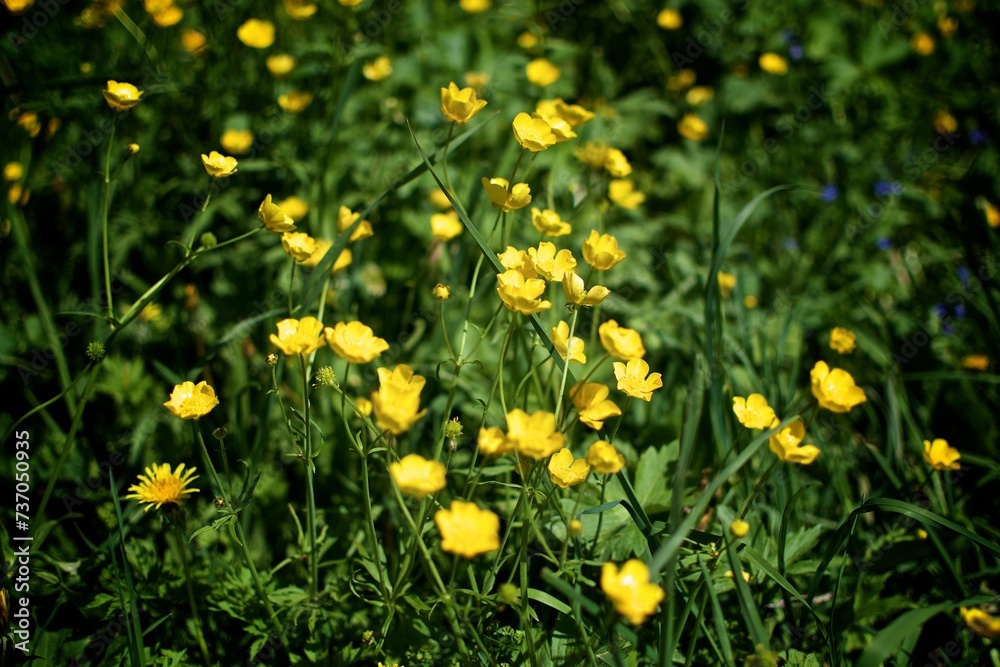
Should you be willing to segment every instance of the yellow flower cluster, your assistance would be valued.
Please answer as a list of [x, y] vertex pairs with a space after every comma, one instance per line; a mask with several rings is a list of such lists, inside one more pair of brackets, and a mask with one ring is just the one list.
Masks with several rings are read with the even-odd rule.
[[154, 24], [160, 27], [169, 27], [178, 23], [183, 17], [183, 10], [174, 4], [173, 0], [144, 0], [144, 8], [149, 13]]

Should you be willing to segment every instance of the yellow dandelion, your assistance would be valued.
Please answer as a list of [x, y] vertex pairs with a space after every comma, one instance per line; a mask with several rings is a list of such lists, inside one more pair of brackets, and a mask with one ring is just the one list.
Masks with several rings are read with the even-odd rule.
[[145, 473], [138, 476], [140, 483], [128, 487], [130, 492], [125, 499], [135, 499], [141, 504], [146, 504], [144, 511], [148, 511], [154, 504], [157, 509], [166, 504], [171, 503], [178, 504], [190, 494], [199, 491], [199, 489], [187, 488], [188, 484], [199, 477], [195, 474], [196, 468], [191, 468], [186, 471], [183, 463], [178, 465], [175, 471], [171, 471], [171, 465], [164, 463], [145, 468]]

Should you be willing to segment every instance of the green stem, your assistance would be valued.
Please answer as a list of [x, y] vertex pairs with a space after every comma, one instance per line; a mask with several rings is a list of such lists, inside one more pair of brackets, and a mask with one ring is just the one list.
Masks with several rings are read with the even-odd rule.
[[287, 296], [289, 317], [291, 317], [293, 312], [293, 288], [297, 262], [292, 258], [292, 266], [290, 274], [288, 292]]
[[504, 363], [511, 338], [516, 326], [517, 318], [517, 313], [512, 313], [511, 317], [511, 321], [502, 344], [499, 360], [499, 365], [498, 370], [497, 381], [499, 389], [499, 396], [502, 409], [505, 415], [508, 413], [505, 397], [503, 379], [503, 371]]
[[749, 497], [745, 501], [738, 516], [738, 518], [742, 520], [746, 515], [752, 502], [764, 484], [779, 464], [780, 460], [776, 457], [766, 471], [762, 474]]
[[112, 148], [116, 131], [117, 119], [117, 114], [112, 123], [112, 128], [108, 140], [105, 164], [102, 218], [101, 220], [102, 236], [103, 264], [108, 325], [113, 328], [118, 324], [113, 307], [113, 295], [111, 289], [111, 279], [109, 245], [109, 211], [111, 194], [110, 190], [111, 178], [110, 165]]
[[291, 650], [283, 626], [279, 623], [276, 615], [272, 607], [271, 602], [264, 588], [262, 580], [255, 566], [248, 546], [247, 541], [241, 522], [237, 519], [234, 523], [239, 543], [240, 543], [245, 561], [249, 569], [256, 589], [259, 596], [263, 603], [268, 616], [278, 633], [284, 648], [287, 652]]
[[442, 166], [445, 183], [449, 191], [454, 195], [454, 190], [449, 176], [448, 167], [448, 149], [452, 138], [455, 125], [454, 123], [449, 123], [449, 130], [444, 147], [442, 161]]
[[363, 495], [366, 517], [366, 528], [372, 551], [371, 555], [375, 567], [379, 573], [379, 585], [383, 599], [388, 601], [390, 597], [387, 585], [385, 569], [379, 556], [379, 546], [375, 530], [370, 488], [368, 460], [369, 452], [365, 451], [362, 455], [362, 471]]
[[206, 641], [204, 635], [201, 617], [198, 609], [192, 581], [185, 540], [180, 526], [175, 523], [176, 539], [173, 543], [177, 557], [181, 560], [183, 568], [189, 604], [194, 624], [196, 636], [202, 656], [204, 664], [208, 667], [212, 664]]
[[557, 398], [555, 416], [557, 425], [561, 423], [561, 411], [569, 372], [570, 360], [573, 344], [573, 338], [577, 321], [579, 310], [574, 308], [571, 320], [567, 342], [567, 348], [559, 392]]
[[305, 357], [299, 354], [302, 378], [305, 424], [305, 446], [307, 509], [307, 517], [310, 546], [310, 593], [313, 598], [317, 595], [318, 587], [318, 557], [315, 494], [314, 487], [314, 474], [311, 429], [308, 374]]

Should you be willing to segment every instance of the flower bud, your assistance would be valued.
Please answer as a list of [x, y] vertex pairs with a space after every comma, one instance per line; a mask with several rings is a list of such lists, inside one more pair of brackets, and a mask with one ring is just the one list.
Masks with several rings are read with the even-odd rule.
[[500, 586], [498, 593], [499, 599], [509, 605], [514, 606], [518, 604], [520, 597], [520, 593], [518, 587], [511, 583], [506, 583]]
[[444, 428], [445, 438], [453, 439], [461, 437], [463, 432], [463, 427], [458, 417], [455, 417], [446, 423]]
[[86, 349], [86, 355], [91, 361], [98, 362], [103, 360], [106, 352], [103, 344], [96, 341], [94, 341], [89, 343]]
[[742, 519], [736, 519], [730, 524], [729, 528], [732, 535], [737, 538], [741, 538], [747, 535], [750, 528], [750, 524]]
[[213, 437], [219, 440], [224, 440], [228, 433], [227, 429], [224, 427], [219, 427], [213, 430]]
[[437, 284], [433, 289], [433, 295], [437, 300], [444, 301], [450, 299], [450, 287], [442, 284]]
[[267, 365], [271, 366], [275, 366], [278, 361], [278, 357], [275, 353], [271, 353], [267, 355], [266, 360]]
[[582, 521], [574, 517], [569, 523], [567, 529], [569, 536], [579, 536], [583, 531], [583, 526]]
[[314, 387], [320, 387], [331, 388], [336, 385], [336, 380], [334, 372], [331, 366], [323, 366], [316, 371]]
[[129, 156], [136, 154], [140, 152], [140, 145], [136, 143], [130, 143], [127, 148], [127, 152]]
[[211, 248], [217, 245], [218, 241], [216, 236], [211, 232], [206, 232], [201, 235], [200, 239], [201, 245], [205, 248]]

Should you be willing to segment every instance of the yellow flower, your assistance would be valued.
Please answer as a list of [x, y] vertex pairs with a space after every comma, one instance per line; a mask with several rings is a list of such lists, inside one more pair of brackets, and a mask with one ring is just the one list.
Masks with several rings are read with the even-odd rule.
[[775, 75], [785, 75], [788, 71], [788, 64], [785, 58], [775, 53], [768, 52], [763, 54], [759, 58], [758, 63], [761, 69], [766, 72]]
[[805, 436], [805, 427], [801, 419], [796, 420], [770, 437], [769, 442], [769, 449], [782, 461], [804, 465], [808, 465], [814, 462], [821, 450], [812, 445], [800, 445]]
[[285, 232], [289, 232], [295, 229], [294, 220], [283, 211], [281, 207], [273, 203], [271, 195], [268, 193], [258, 210], [258, 218], [264, 227], [270, 231], [280, 233]]
[[939, 17], [937, 25], [943, 36], [950, 37], [954, 34], [958, 27], [958, 21], [953, 17], [943, 15]]
[[571, 224], [562, 220], [556, 211], [549, 209], [542, 211], [532, 206], [531, 212], [533, 225], [537, 231], [548, 236], [557, 237], [569, 234], [572, 230]]
[[295, 196], [290, 196], [277, 203], [284, 213], [294, 221], [297, 222], [305, 217], [309, 209], [307, 202]]
[[293, 258], [296, 262], [301, 263], [308, 261], [317, 249], [316, 240], [305, 233], [299, 232], [285, 232], [282, 236], [282, 246], [286, 253]]
[[570, 271], [576, 267], [577, 263], [570, 250], [562, 249], [557, 252], [553, 243], [541, 241], [536, 248], [529, 248], [527, 252], [537, 273], [547, 280], [561, 282], [566, 271]]
[[912, 36], [910, 43], [915, 52], [922, 56], [930, 55], [935, 50], [935, 41], [933, 37], [926, 33], [922, 32], [918, 32]]
[[526, 75], [529, 82], [536, 86], [543, 87], [550, 85], [559, 79], [561, 70], [546, 58], [538, 58], [529, 62], [526, 67]]
[[266, 60], [266, 65], [271, 74], [275, 76], [283, 76], [289, 73], [295, 67], [296, 59], [292, 56], [288, 54], [277, 54], [268, 57]]
[[983, 210], [988, 225], [993, 228], [1000, 228], [1000, 210], [995, 205], [980, 197], [977, 202]]
[[811, 389], [813, 394], [818, 400], [820, 407], [839, 413], [843, 413], [868, 400], [862, 388], [856, 386], [853, 378], [848, 372], [841, 369], [835, 369], [831, 371], [826, 363], [819, 360], [811, 371]]
[[145, 0], [144, 4], [147, 12], [150, 13], [152, 21], [159, 27], [169, 27], [178, 23], [183, 17], [183, 10], [175, 5], [172, 0]]
[[471, 71], [464, 74], [464, 80], [467, 85], [475, 89], [478, 93], [484, 91], [490, 80], [490, 76], [487, 72]]
[[393, 71], [391, 61], [388, 57], [383, 55], [370, 62], [364, 64], [362, 68], [363, 76], [367, 79], [373, 81], [381, 81], [389, 77]]
[[491, 7], [491, 0], [460, 0], [460, 7], [465, 11], [469, 13], [479, 13], [485, 11]]
[[368, 417], [372, 414], [373, 408], [373, 404], [368, 398], [362, 397], [354, 398], [355, 412], [359, 417]]
[[745, 537], [748, 533], [750, 528], [750, 524], [742, 519], [736, 519], [730, 523], [729, 529], [732, 535], [738, 539]]
[[556, 143], [560, 143], [577, 137], [577, 135], [573, 130], [571, 125], [565, 120], [557, 116], [547, 116], [536, 113], [531, 118], [543, 121], [549, 126], [549, 130], [555, 138]]
[[[560, 98], [557, 98], [553, 101], [555, 114], [569, 123], [573, 127], [577, 127], [590, 121], [595, 117], [594, 113], [577, 104], [568, 104]], [[543, 104], [540, 101], [539, 105]]]
[[[353, 212], [345, 206], [340, 206], [338, 213], [338, 229], [342, 232], [348, 229], [361, 215]], [[352, 242], [364, 239], [373, 236], [373, 230], [370, 221], [362, 219], [348, 240]]]
[[988, 639], [996, 639], [1000, 638], [1000, 620], [990, 615], [982, 609], [961, 607], [960, 612], [963, 620], [969, 628], [977, 634]]
[[[748, 583], [750, 582], [751, 578], [750, 574], [745, 570], [741, 572], [741, 576], [744, 581]], [[726, 578], [732, 579], [734, 575], [733, 574], [732, 570], [728, 570], [722, 575]]]
[[625, 459], [611, 444], [603, 440], [598, 440], [590, 446], [586, 459], [588, 463], [597, 473], [606, 474], [614, 474], [619, 472], [625, 465]]
[[263, 49], [272, 45], [275, 38], [275, 29], [274, 24], [269, 21], [254, 19], [248, 19], [237, 29], [237, 37], [244, 44], [253, 48]]
[[389, 347], [388, 343], [383, 339], [375, 336], [373, 330], [360, 322], [354, 321], [349, 323], [339, 322], [333, 327], [325, 327], [324, 332], [327, 342], [335, 354], [354, 364], [363, 364], [371, 362]]
[[717, 274], [717, 279], [720, 292], [723, 298], [728, 298], [732, 290], [737, 285], [737, 280], [734, 274], [719, 271]]
[[622, 179], [632, 173], [632, 168], [626, 157], [622, 151], [616, 148], [609, 148], [606, 152], [603, 166], [613, 178]]
[[564, 435], [556, 431], [555, 414], [545, 411], [539, 411], [529, 414], [519, 409], [515, 409], [506, 414], [508, 427], [507, 438], [509, 445], [521, 455], [536, 460], [542, 460], [563, 448], [565, 440]]
[[102, 93], [108, 104], [117, 111], [123, 111], [131, 109], [141, 101], [142, 92], [137, 89], [134, 85], [124, 82], [117, 82], [113, 80], [107, 80], [107, 88]]
[[602, 565], [601, 580], [601, 589], [612, 602], [616, 611], [627, 618], [634, 625], [639, 625], [655, 612], [659, 604], [665, 596], [663, 588], [649, 581], [650, 572], [646, 564], [639, 559], [630, 559], [619, 569], [615, 563], [609, 562]]
[[583, 530], [583, 526], [582, 521], [576, 518], [571, 519], [567, 526], [567, 533], [571, 536], [578, 536], [582, 534]]
[[452, 208], [452, 205], [446, 194], [439, 188], [436, 188], [428, 193], [428, 199], [434, 207], [443, 210]]
[[590, 234], [582, 247], [583, 258], [593, 267], [599, 270], [609, 270], [626, 258], [626, 253], [619, 249], [616, 238], [608, 234], [600, 234], [595, 230], [591, 230]]
[[951, 470], [959, 470], [962, 466], [958, 462], [961, 457], [958, 450], [950, 446], [946, 440], [942, 439], [934, 439], [933, 443], [926, 440], [923, 441], [924, 447], [923, 457], [928, 464], [936, 470], [942, 471]]
[[533, 314], [551, 308], [551, 302], [540, 298], [545, 290], [545, 281], [541, 279], [527, 279], [518, 271], [511, 270], [497, 275], [498, 284], [497, 291], [505, 306], [510, 310], [527, 315]]
[[579, 417], [579, 421], [594, 430], [602, 430], [605, 420], [621, 415], [621, 410], [615, 403], [608, 398], [610, 390], [605, 384], [586, 382], [580, 380], [570, 390], [569, 394]]
[[678, 30], [683, 24], [683, 19], [679, 11], [670, 8], [661, 10], [657, 17], [657, 25], [666, 30]]
[[596, 285], [585, 291], [585, 284], [583, 280], [575, 271], [567, 270], [564, 274], [562, 280], [563, 289], [568, 301], [579, 306], [594, 306], [603, 302], [610, 293], [610, 290], [604, 286]]
[[285, 111], [289, 113], [299, 113], [310, 105], [313, 99], [313, 94], [306, 91], [291, 91], [287, 93], [278, 96], [278, 105]]
[[599, 337], [602, 345], [611, 357], [625, 361], [644, 358], [646, 352], [640, 335], [637, 331], [619, 326], [615, 320], [608, 320], [599, 326]]
[[208, 414], [216, 406], [220, 404], [213, 388], [203, 380], [196, 385], [189, 380], [175, 386], [171, 393], [169, 401], [163, 404], [171, 413], [182, 419], [198, 419]]
[[613, 362], [614, 373], [618, 382], [617, 388], [628, 396], [650, 402], [652, 396], [652, 392], [662, 387], [661, 374], [657, 372], [650, 374], [648, 363], [642, 359], [632, 359], [625, 363]]
[[449, 121], [462, 125], [466, 123], [487, 105], [487, 101], [478, 99], [475, 88], [469, 87], [460, 90], [455, 82], [450, 82], [448, 88], [441, 88], [441, 112]]
[[520, 272], [525, 279], [531, 279], [536, 278], [538, 274], [527, 252], [517, 249], [512, 246], [507, 246], [506, 250], [502, 253], [498, 254], [498, 260], [505, 269], [510, 270], [514, 270]]
[[607, 145], [601, 142], [585, 142], [582, 146], [574, 150], [574, 156], [584, 164], [590, 168], [599, 169], [603, 167], [608, 149]]
[[550, 125], [543, 118], [532, 118], [529, 114], [521, 112], [514, 118], [512, 126], [514, 135], [519, 144], [532, 152], [542, 151], [556, 143], [556, 137]]
[[443, 241], [448, 241], [460, 235], [464, 229], [463, 223], [461, 221], [457, 212], [453, 209], [445, 213], [438, 213], [431, 216], [430, 224], [433, 238]]
[[567, 448], [563, 448], [551, 457], [547, 466], [551, 482], [558, 487], [565, 489], [585, 481], [589, 473], [590, 467], [584, 459], [574, 459], [572, 452]]
[[284, 6], [287, 14], [294, 20], [304, 20], [308, 19], [314, 15], [318, 9], [317, 5], [312, 3], [307, 0], [284, 0]]
[[238, 162], [234, 157], [222, 155], [216, 151], [211, 151], [209, 155], [202, 154], [201, 158], [207, 173], [214, 178], [219, 178], [228, 177], [238, 172]]
[[688, 103], [693, 106], [700, 106], [712, 100], [714, 96], [714, 92], [712, 88], [708, 86], [694, 86], [686, 94], [685, 98]]
[[517, 183], [511, 189], [507, 179], [497, 177], [490, 179], [483, 177], [482, 184], [494, 208], [498, 208], [508, 212], [525, 207], [531, 202], [530, 187], [524, 183]]
[[3, 180], [9, 182], [14, 182], [20, 180], [25, 172], [22, 164], [18, 162], [9, 162], [4, 166], [3, 173]]
[[138, 478], [140, 483], [132, 485], [128, 489], [131, 493], [125, 496], [126, 499], [135, 499], [141, 504], [145, 504], [144, 512], [155, 506], [158, 510], [164, 504], [178, 504], [189, 495], [200, 490], [193, 488], [187, 488], [188, 484], [199, 477], [195, 474], [196, 468], [191, 468], [185, 471], [185, 464], [181, 463], [172, 472], [170, 464], [165, 463], [145, 468], [145, 474], [140, 474]]
[[269, 340], [287, 356], [292, 356], [309, 354], [317, 350], [327, 342], [323, 337], [323, 324], [316, 318], [309, 316], [300, 319], [287, 318], [276, 323], [278, 334], [270, 334]]
[[499, 517], [491, 511], [479, 508], [475, 503], [458, 500], [454, 500], [448, 510], [442, 509], [435, 513], [434, 520], [442, 537], [441, 546], [442, 551], [459, 555], [471, 559], [478, 555], [498, 550], [500, 546], [499, 528], [500, 526]]
[[[332, 246], [334, 242], [324, 239], [315, 239], [315, 249], [306, 260], [299, 262], [303, 265], [314, 269], [325, 256]], [[344, 269], [352, 263], [352, 251], [348, 248], [344, 248], [335, 261], [330, 272], [335, 273]]]
[[188, 28], [184, 30], [181, 36], [181, 45], [187, 52], [193, 55], [201, 53], [205, 48], [207, 40], [204, 34], [196, 30]]
[[769, 429], [777, 416], [763, 395], [755, 393], [745, 398], [737, 396], [733, 398], [733, 410], [741, 424], [748, 428], [757, 429]]
[[685, 68], [677, 72], [677, 74], [671, 76], [667, 79], [666, 86], [667, 90], [674, 92], [685, 90], [690, 87], [695, 83], [697, 76], [695, 71], [689, 68]]
[[699, 117], [693, 114], [685, 114], [677, 123], [678, 132], [685, 138], [695, 141], [700, 141], [708, 136], [708, 125]]
[[343, 6], [347, 6], [352, 7], [358, 5], [363, 0], [338, 0], [339, 4]]
[[509, 441], [501, 429], [497, 427], [484, 427], [479, 430], [477, 445], [480, 453], [486, 456], [499, 456], [505, 454], [512, 453], [514, 450], [513, 442]]
[[830, 331], [830, 348], [841, 354], [851, 354], [856, 348], [856, 339], [855, 334], [851, 331], [840, 327], [836, 327]]
[[957, 120], [946, 110], [939, 110], [936, 115], [934, 121], [935, 130], [939, 133], [944, 134], [949, 134], [954, 132], [957, 130], [958, 126]]
[[372, 393], [371, 399], [376, 417], [376, 426], [381, 429], [385, 429], [394, 435], [400, 435], [409, 429], [426, 414], [427, 410], [419, 410], [420, 393], [426, 382], [423, 376], [415, 374], [412, 368], [405, 364], [401, 364], [391, 371], [385, 368], [377, 369], [380, 385], [378, 391]]
[[983, 371], [987, 370], [990, 363], [990, 358], [986, 355], [968, 355], [963, 358], [962, 364], [963, 368], [970, 370]]
[[586, 364], [586, 356], [584, 352], [584, 341], [580, 338], [575, 336], [569, 341], [569, 325], [564, 321], [560, 321], [559, 324], [551, 329], [551, 338], [554, 346], [560, 357], [566, 360], [568, 355], [568, 361]]
[[254, 141], [254, 136], [252, 132], [248, 130], [244, 130], [226, 129], [220, 139], [220, 143], [225, 150], [229, 153], [238, 154], [246, 152], [252, 145]]
[[444, 489], [446, 485], [446, 467], [436, 460], [428, 460], [417, 454], [409, 454], [398, 461], [390, 464], [390, 472], [396, 484], [403, 494], [420, 499]]
[[[16, 123], [33, 138], [37, 136], [41, 130], [41, 124], [35, 111], [28, 111], [19, 114]], [[108, 104], [111, 104], [110, 99]]]
[[634, 210], [640, 206], [646, 199], [646, 195], [642, 192], [635, 189], [635, 185], [633, 181], [626, 179], [614, 179], [609, 182], [608, 192], [608, 196], [611, 201], [617, 205], [628, 210]]
[[451, 291], [450, 287], [442, 284], [436, 284], [432, 291], [434, 298], [438, 300], [442, 301], [449, 300]]
[[24, 13], [33, 6], [35, 0], [3, 0], [3, 3], [7, 9], [12, 15], [17, 16]]

